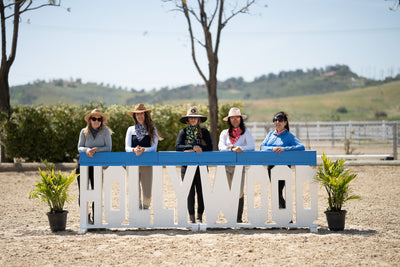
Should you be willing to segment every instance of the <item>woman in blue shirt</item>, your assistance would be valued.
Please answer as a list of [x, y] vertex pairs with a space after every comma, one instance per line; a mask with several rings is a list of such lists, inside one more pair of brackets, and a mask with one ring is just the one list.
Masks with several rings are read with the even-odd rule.
[[[274, 115], [273, 122], [275, 126], [275, 130], [268, 133], [261, 145], [260, 148], [261, 151], [273, 151], [277, 153], [280, 153], [284, 151], [288, 151], [305, 150], [304, 145], [289, 131], [289, 127], [288, 114], [283, 111], [280, 111]], [[286, 208], [286, 202], [283, 196], [283, 189], [285, 185], [285, 181], [279, 181], [279, 208]], [[275, 166], [271, 164], [268, 168], [268, 173], [270, 178], [271, 173], [271, 169]]]

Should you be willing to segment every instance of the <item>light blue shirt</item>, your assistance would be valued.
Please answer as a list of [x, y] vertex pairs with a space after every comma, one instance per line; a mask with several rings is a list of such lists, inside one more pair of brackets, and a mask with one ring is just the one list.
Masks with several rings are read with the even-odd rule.
[[271, 151], [275, 147], [283, 147], [284, 151], [286, 151], [305, 150], [305, 146], [291, 133], [289, 131], [285, 130], [280, 134], [279, 135], [274, 132], [276, 131], [271, 131], [266, 137], [262, 143], [260, 147], [261, 152], [262, 151]]

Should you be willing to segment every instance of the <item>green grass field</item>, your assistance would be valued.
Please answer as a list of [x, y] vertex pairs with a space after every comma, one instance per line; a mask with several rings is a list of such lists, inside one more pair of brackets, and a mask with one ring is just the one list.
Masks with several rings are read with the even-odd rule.
[[[276, 112], [283, 110], [290, 114], [290, 121], [347, 121], [351, 120], [355, 121], [374, 120], [400, 120], [400, 82], [397, 81], [378, 86], [333, 93], [316, 95], [293, 97], [269, 99], [265, 95], [265, 99], [242, 101], [244, 104], [243, 113], [249, 116], [248, 121], [257, 122], [270, 121]], [[165, 103], [178, 105], [187, 104], [196, 104], [207, 105], [207, 100], [176, 100]], [[343, 107], [348, 111], [345, 113], [341, 113], [336, 110]], [[385, 116], [376, 117], [376, 113], [383, 113], [388, 114]], [[230, 102], [225, 100], [219, 100], [220, 104]]]
[[[283, 110], [289, 113], [291, 121], [331, 121], [335, 120], [346, 121], [351, 120], [355, 121], [372, 120], [400, 120], [400, 82], [393, 82], [381, 86], [371, 87], [327, 94], [273, 99], [266, 99], [251, 101], [244, 101], [244, 112], [250, 116], [248, 121], [257, 121], [259, 122], [271, 120], [274, 113]], [[337, 111], [341, 107], [346, 109], [347, 113], [341, 113]], [[379, 113], [386, 113], [388, 116], [375, 116]]]

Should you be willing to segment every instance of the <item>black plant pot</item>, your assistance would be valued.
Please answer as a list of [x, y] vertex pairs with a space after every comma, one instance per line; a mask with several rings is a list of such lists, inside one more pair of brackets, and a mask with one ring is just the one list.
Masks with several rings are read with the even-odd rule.
[[328, 226], [331, 231], [343, 231], [345, 227], [345, 217], [347, 212], [346, 210], [342, 210], [340, 211], [325, 211], [326, 216], [328, 224]]
[[63, 231], [64, 231], [66, 227], [67, 217], [68, 212], [69, 211], [65, 210], [61, 212], [51, 213], [49, 212], [45, 214], [47, 214], [50, 226], [52, 232]]

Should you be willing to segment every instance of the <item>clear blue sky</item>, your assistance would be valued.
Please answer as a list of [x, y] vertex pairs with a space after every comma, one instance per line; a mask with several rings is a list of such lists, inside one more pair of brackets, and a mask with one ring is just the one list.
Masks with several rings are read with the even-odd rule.
[[[191, 83], [198, 84], [203, 83], [192, 62], [186, 22], [181, 13], [171, 11], [172, 6], [164, 3], [160, 0], [64, 0], [62, 4], [63, 8], [47, 7], [24, 14], [21, 25], [17, 56], [10, 73], [10, 85], [24, 84], [39, 79], [43, 80], [80, 78], [85, 82], [103, 83], [129, 89], [158, 89], [165, 86], [172, 87]], [[264, 74], [300, 69], [323, 68], [329, 65], [345, 64], [360, 75], [377, 79], [400, 73], [400, 10], [390, 11], [393, 1], [377, 0], [261, 0], [250, 9], [251, 15], [241, 14], [234, 18], [223, 31], [220, 47], [218, 79], [223, 80], [233, 77], [243, 77], [247, 82]], [[207, 70], [204, 60], [200, 60], [206, 74]], [[70, 8], [72, 12], [67, 12], [66, 8]]]

